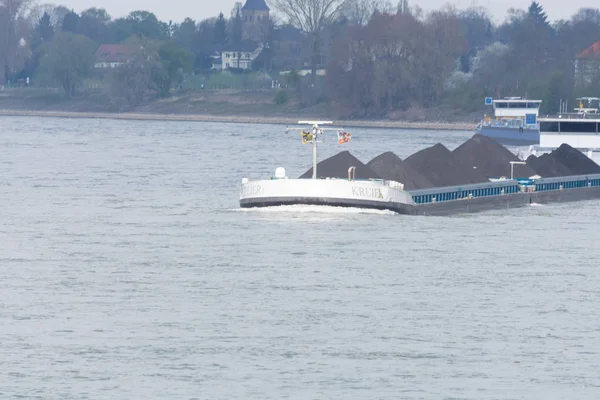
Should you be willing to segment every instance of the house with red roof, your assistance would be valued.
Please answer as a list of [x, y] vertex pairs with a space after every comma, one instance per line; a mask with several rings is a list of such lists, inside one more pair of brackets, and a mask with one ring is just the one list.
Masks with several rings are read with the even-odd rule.
[[590, 84], [595, 79], [600, 78], [600, 41], [598, 41], [580, 53], [575, 58], [575, 80], [576, 84], [581, 85]]
[[123, 44], [101, 44], [96, 52], [95, 59], [95, 68], [103, 69], [112, 68], [116, 68], [126, 63], [132, 59], [133, 53], [131, 47]]

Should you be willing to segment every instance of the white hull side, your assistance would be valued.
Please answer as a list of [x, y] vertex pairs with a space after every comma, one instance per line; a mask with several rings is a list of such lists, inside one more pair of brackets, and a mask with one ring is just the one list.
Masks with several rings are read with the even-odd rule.
[[308, 204], [387, 209], [398, 211], [402, 208], [410, 207], [414, 205], [411, 194], [397, 187], [390, 186], [383, 181], [352, 181], [340, 179], [275, 179], [265, 180], [249, 181], [241, 185], [240, 196], [240, 206], [245, 207], [260, 207], [290, 204]]
[[542, 133], [540, 136], [540, 147], [547, 148], [559, 148], [564, 142], [574, 148], [581, 149], [600, 149], [600, 135], [596, 134], [564, 134]]

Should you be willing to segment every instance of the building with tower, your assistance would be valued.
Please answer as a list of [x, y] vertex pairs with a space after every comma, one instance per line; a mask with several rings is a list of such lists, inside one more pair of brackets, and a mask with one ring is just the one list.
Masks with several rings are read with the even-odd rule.
[[263, 34], [269, 23], [270, 10], [265, 1], [266, 0], [246, 0], [246, 2], [241, 9], [243, 28], [243, 40], [250, 40], [261, 41]]

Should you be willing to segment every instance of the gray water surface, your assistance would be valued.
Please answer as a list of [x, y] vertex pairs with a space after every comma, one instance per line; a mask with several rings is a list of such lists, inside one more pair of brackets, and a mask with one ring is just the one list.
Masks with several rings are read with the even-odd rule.
[[[272, 175], [277, 166], [285, 166], [291, 176], [298, 176], [311, 166], [311, 148], [300, 144], [299, 133], [285, 135], [283, 126], [192, 123], [22, 118], [0, 118], [0, 399], [596, 399], [600, 397], [600, 243], [600, 202], [595, 201], [448, 217], [422, 217], [310, 207], [249, 211], [238, 209], [238, 190], [242, 177], [258, 178]], [[353, 139], [341, 148], [333, 138], [322, 146], [321, 159], [347, 149], [365, 162], [389, 149], [403, 157], [439, 141], [452, 149], [472, 135], [468, 132], [408, 131], [352, 129]]]

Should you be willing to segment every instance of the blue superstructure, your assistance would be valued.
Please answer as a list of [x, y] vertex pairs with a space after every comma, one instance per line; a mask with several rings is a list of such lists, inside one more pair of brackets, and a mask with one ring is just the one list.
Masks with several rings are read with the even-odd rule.
[[518, 97], [509, 97], [503, 99], [490, 101], [490, 98], [486, 98], [486, 105], [493, 105], [494, 113], [494, 118], [487, 117], [479, 123], [476, 129], [476, 133], [492, 138], [502, 144], [511, 145], [539, 144], [540, 136], [539, 125], [537, 121], [542, 100], [532, 100], [522, 99]]
[[539, 144], [540, 140], [540, 136], [539, 125], [531, 128], [525, 127], [518, 127], [485, 125], [479, 124], [476, 129], [476, 133], [489, 137], [504, 145], [524, 145]]
[[532, 179], [524, 179], [506, 180], [486, 183], [457, 186], [414, 190], [410, 192], [412, 196], [413, 200], [416, 204], [426, 204], [480, 198], [488, 198], [519, 193], [530, 193], [567, 190], [594, 187], [600, 187], [600, 174], [585, 175]]
[[503, 180], [494, 182], [456, 186], [431, 188], [429, 189], [422, 189], [410, 191], [414, 202], [417, 204], [421, 204], [459, 200], [472, 198], [498, 196], [506, 194], [515, 193], [519, 192], [520, 188], [518, 181], [514, 180]]
[[535, 181], [535, 188], [536, 192], [571, 189], [591, 187], [600, 187], [600, 177], [599, 173], [594, 175], [584, 175], [564, 177], [546, 178], [539, 179]]

